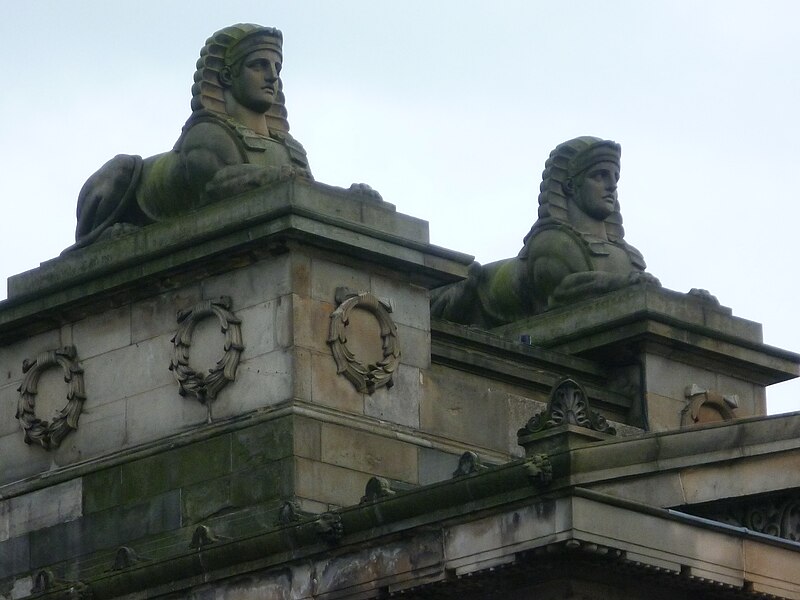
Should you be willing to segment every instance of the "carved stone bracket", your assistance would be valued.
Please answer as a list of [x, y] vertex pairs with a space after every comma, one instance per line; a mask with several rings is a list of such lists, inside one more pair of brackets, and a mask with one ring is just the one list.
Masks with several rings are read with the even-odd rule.
[[315, 528], [318, 535], [327, 542], [333, 544], [338, 543], [344, 535], [344, 527], [342, 521], [341, 515], [335, 513], [327, 512], [319, 515], [315, 523]]
[[525, 463], [528, 477], [535, 486], [546, 486], [552, 481], [553, 471], [552, 464], [548, 456], [544, 454], [539, 454], [530, 457]]
[[[217, 395], [229, 382], [234, 381], [241, 354], [244, 349], [241, 331], [241, 322], [231, 310], [232, 303], [230, 297], [222, 297], [217, 300], [208, 300], [199, 303], [189, 310], [179, 311], [177, 317], [179, 328], [172, 340], [173, 344], [173, 353], [170, 366], [179, 385], [179, 393], [183, 396], [189, 395], [194, 397], [208, 408], [208, 421], [211, 422], [211, 403]], [[194, 331], [198, 323], [204, 319], [213, 316], [217, 318], [225, 337], [223, 355], [206, 375], [197, 372], [189, 366], [190, 350]]]
[[361, 503], [373, 502], [383, 498], [389, 497], [397, 493], [391, 487], [390, 482], [384, 478], [372, 476], [368, 481], [365, 487], [365, 493], [361, 499]]
[[460, 456], [457, 468], [453, 472], [452, 477], [455, 478], [480, 472], [489, 468], [483, 464], [478, 454], [472, 451], [466, 451]]
[[[393, 375], [399, 363], [400, 351], [397, 336], [397, 328], [390, 315], [391, 307], [369, 292], [355, 292], [346, 288], [338, 288], [336, 293], [337, 309], [332, 312], [328, 341], [337, 365], [337, 373], [342, 374], [354, 385], [359, 392], [372, 394], [375, 390], [385, 386], [390, 388], [393, 384]], [[347, 328], [351, 312], [356, 309], [365, 310], [373, 314], [379, 323], [383, 358], [375, 364], [364, 364], [357, 359], [347, 345]]]
[[574, 425], [603, 433], [614, 435], [617, 431], [609, 425], [605, 418], [591, 409], [589, 404], [588, 397], [581, 385], [574, 380], [566, 377], [560, 381], [552, 388], [548, 405], [546, 410], [533, 416], [522, 429], [518, 430], [518, 436], [523, 436], [563, 425]]
[[[23, 363], [24, 380], [18, 390], [20, 394], [16, 416], [24, 429], [26, 444], [36, 443], [48, 450], [56, 448], [69, 433], [77, 428], [79, 418], [85, 398], [83, 371], [78, 363], [76, 349], [72, 346], [67, 346], [61, 349], [42, 352], [32, 361], [25, 359]], [[35, 407], [39, 380], [42, 372], [54, 367], [61, 367], [67, 385], [66, 406], [55, 414], [51, 423], [36, 416]]]

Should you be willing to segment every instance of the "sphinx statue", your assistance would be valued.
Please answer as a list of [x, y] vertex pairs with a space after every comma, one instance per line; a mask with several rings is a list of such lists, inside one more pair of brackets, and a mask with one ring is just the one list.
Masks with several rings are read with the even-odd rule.
[[523, 247], [517, 256], [485, 265], [473, 263], [466, 280], [432, 291], [431, 311], [432, 317], [487, 328], [496, 327], [547, 311], [552, 308], [636, 284], [660, 285], [657, 279], [645, 271], [646, 265], [640, 252], [625, 242], [617, 194], [621, 149], [615, 142], [587, 136], [570, 140], [557, 146], [546, 161], [540, 188], [538, 218], [523, 241]]
[[192, 87], [191, 114], [172, 150], [146, 159], [130, 155], [119, 155], [109, 161], [85, 183], [79, 195], [77, 209], [76, 243], [67, 250], [83, 247], [98, 240], [122, 234], [137, 227], [189, 212], [215, 201], [286, 178], [299, 177], [312, 178], [304, 148], [290, 135], [280, 74], [282, 61], [282, 33], [277, 29], [250, 24], [239, 24], [222, 29], [209, 38], [200, 53]]

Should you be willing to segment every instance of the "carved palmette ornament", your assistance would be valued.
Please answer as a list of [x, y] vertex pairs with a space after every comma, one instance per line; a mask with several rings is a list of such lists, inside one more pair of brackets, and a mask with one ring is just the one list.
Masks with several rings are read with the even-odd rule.
[[[391, 307], [369, 292], [357, 292], [344, 288], [338, 288], [336, 294], [337, 308], [330, 316], [330, 327], [328, 340], [337, 366], [337, 373], [342, 374], [352, 383], [359, 392], [372, 394], [375, 390], [385, 386], [390, 388], [393, 384], [393, 375], [399, 363], [400, 355], [397, 333], [397, 328], [390, 315]], [[375, 364], [364, 364], [357, 359], [347, 346], [347, 328], [351, 312], [356, 309], [365, 310], [373, 314], [379, 323], [383, 358]]]
[[778, 494], [773, 497], [757, 498], [736, 502], [726, 502], [727, 506], [721, 507], [709, 507], [685, 511], [695, 515], [739, 527], [744, 527], [752, 531], [793, 541], [800, 542], [800, 494], [796, 493]]
[[[49, 350], [41, 353], [32, 361], [27, 359], [23, 361], [23, 372], [25, 376], [18, 390], [20, 394], [16, 416], [25, 432], [25, 443], [30, 444], [38, 444], [48, 450], [56, 448], [67, 435], [78, 427], [78, 422], [85, 396], [83, 376], [83, 371], [77, 361], [77, 353], [74, 346], [67, 346], [61, 349]], [[60, 367], [67, 385], [66, 406], [56, 413], [51, 421], [43, 420], [36, 415], [36, 398], [40, 376], [44, 371], [56, 367]]]
[[[183, 396], [189, 395], [208, 406], [210, 422], [210, 405], [217, 395], [229, 382], [234, 381], [241, 354], [244, 349], [241, 331], [241, 322], [231, 310], [232, 303], [230, 297], [222, 297], [216, 300], [208, 300], [199, 303], [189, 310], [179, 311], [177, 317], [179, 328], [173, 339], [173, 352], [170, 367], [179, 385], [179, 393]], [[194, 331], [198, 323], [207, 317], [216, 317], [225, 336], [223, 355], [206, 375], [196, 371], [189, 366], [190, 350]]]
[[616, 434], [615, 428], [611, 427], [604, 417], [591, 409], [586, 393], [580, 384], [573, 379], [565, 378], [560, 381], [552, 388], [548, 405], [546, 410], [532, 417], [523, 428], [519, 430], [518, 435], [522, 436], [567, 424], [579, 426], [603, 433]]

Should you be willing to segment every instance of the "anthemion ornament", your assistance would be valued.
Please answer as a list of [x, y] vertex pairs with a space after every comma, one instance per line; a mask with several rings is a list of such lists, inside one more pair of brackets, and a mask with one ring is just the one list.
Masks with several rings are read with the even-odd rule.
[[[328, 339], [337, 367], [337, 373], [342, 374], [352, 383], [359, 392], [372, 394], [375, 390], [385, 386], [390, 388], [393, 384], [393, 375], [399, 363], [400, 353], [397, 334], [397, 328], [390, 315], [391, 309], [389, 304], [380, 300], [368, 291], [356, 292], [347, 288], [338, 288], [336, 292], [336, 301], [339, 307], [331, 314], [330, 330]], [[347, 345], [347, 328], [352, 310], [366, 310], [376, 318], [380, 327], [383, 358], [374, 364], [364, 364], [357, 359]]]
[[[21, 385], [18, 389], [20, 396], [16, 417], [20, 422], [25, 433], [25, 442], [29, 444], [36, 443], [48, 450], [57, 448], [66, 435], [77, 428], [79, 418], [85, 398], [83, 371], [77, 361], [77, 353], [74, 346], [67, 346], [61, 349], [49, 350], [41, 353], [32, 361], [27, 359], [23, 361], [23, 372], [25, 376]], [[60, 367], [67, 385], [66, 406], [55, 413], [51, 421], [43, 420], [36, 415], [36, 398], [40, 376], [44, 371], [56, 367]]]
[[[179, 327], [173, 339], [173, 354], [170, 366], [179, 385], [179, 393], [183, 396], [189, 395], [194, 397], [207, 407], [209, 424], [212, 420], [211, 404], [218, 394], [230, 381], [234, 381], [241, 353], [244, 349], [241, 331], [241, 321], [230, 311], [232, 305], [230, 297], [222, 297], [216, 300], [207, 300], [199, 303], [189, 310], [178, 311], [177, 319]], [[192, 337], [198, 323], [209, 317], [216, 317], [225, 336], [223, 355], [205, 375], [194, 370], [189, 364]]]

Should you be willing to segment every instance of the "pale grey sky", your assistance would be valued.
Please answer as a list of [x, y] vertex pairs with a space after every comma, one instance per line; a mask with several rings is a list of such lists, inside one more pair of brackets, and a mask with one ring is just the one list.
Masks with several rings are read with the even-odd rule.
[[[333, 185], [368, 182], [401, 211], [430, 221], [432, 243], [475, 255], [481, 263], [515, 255], [536, 214], [538, 188], [545, 159], [555, 144], [582, 134], [617, 140], [624, 147], [620, 192], [627, 240], [642, 251], [652, 272], [670, 289], [707, 288], [738, 316], [763, 323], [766, 343], [800, 351], [800, 327], [794, 302], [800, 291], [795, 268], [800, 197], [793, 180], [800, 164], [800, 38], [797, 34], [800, 4], [793, 1], [630, 1], [592, 2], [431, 0], [306, 2], [139, 0], [135, 2], [30, 0], [5, 11], [0, 30], [6, 49], [6, 86], [1, 98], [0, 150], [5, 214], [0, 235], [0, 279], [28, 269], [56, 255], [73, 241], [75, 200], [84, 180], [115, 153], [151, 155], [171, 148], [189, 112], [190, 86], [199, 49], [214, 30], [239, 21], [276, 26], [284, 31], [284, 81], [292, 133], [306, 146], [316, 179]], [[771, 387], [768, 396], [771, 412], [800, 410], [800, 382]]]

